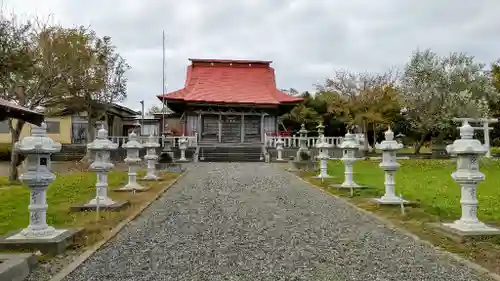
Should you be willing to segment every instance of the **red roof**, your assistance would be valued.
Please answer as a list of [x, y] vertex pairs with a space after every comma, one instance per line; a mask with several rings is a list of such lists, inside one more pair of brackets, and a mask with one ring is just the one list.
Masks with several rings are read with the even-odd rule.
[[187, 69], [187, 75], [184, 88], [173, 92], [158, 96], [159, 100], [193, 102], [221, 103], [240, 104], [250, 104], [273, 105], [296, 103], [301, 102], [303, 99], [299, 97], [293, 97], [281, 91], [276, 88], [274, 69], [270, 65], [271, 61], [243, 60], [201, 59], [189, 59], [192, 63]]

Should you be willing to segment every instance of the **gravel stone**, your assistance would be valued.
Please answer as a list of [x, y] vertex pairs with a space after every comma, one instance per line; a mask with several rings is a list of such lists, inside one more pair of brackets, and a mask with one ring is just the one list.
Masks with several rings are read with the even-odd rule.
[[273, 164], [255, 163], [198, 163], [189, 168], [190, 172], [141, 215], [63, 281], [186, 280], [273, 280], [304, 281], [308, 280], [391, 281], [441, 281], [445, 280], [462, 281], [488, 280], [467, 267], [454, 261], [431, 248], [385, 226], [339, 200], [301, 182]]

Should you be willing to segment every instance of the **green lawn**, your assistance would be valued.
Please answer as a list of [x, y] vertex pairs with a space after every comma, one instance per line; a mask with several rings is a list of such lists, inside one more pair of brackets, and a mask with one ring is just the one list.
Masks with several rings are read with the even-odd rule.
[[[438, 216], [442, 219], [454, 219], [460, 216], [460, 187], [451, 177], [451, 173], [455, 170], [456, 160], [423, 160], [412, 159], [397, 161], [402, 165], [396, 173], [396, 194], [402, 194], [405, 199], [419, 202], [426, 213]], [[500, 172], [500, 160], [483, 160], [480, 169], [487, 179], [478, 185], [477, 194], [479, 202], [479, 210], [478, 215], [481, 220], [500, 223], [500, 205], [498, 201], [500, 197]], [[354, 178], [357, 183], [369, 186], [374, 188], [361, 191], [360, 195], [364, 197], [384, 195], [384, 172], [378, 167], [379, 161], [360, 161], [355, 164], [354, 171]], [[339, 182], [343, 180], [344, 164], [339, 161], [329, 161], [329, 173], [336, 176]]]
[[[82, 227], [86, 229], [82, 237], [83, 241], [79, 241], [81, 247], [92, 244], [103, 237], [106, 232], [110, 230], [129, 215], [136, 209], [148, 202], [166, 185], [179, 175], [174, 173], [162, 173], [163, 180], [155, 182], [140, 182], [144, 186], [149, 186], [151, 190], [134, 194], [121, 192], [112, 192], [111, 190], [127, 183], [127, 173], [123, 171], [113, 171], [109, 173], [108, 180], [109, 185], [108, 194], [114, 201], [127, 200], [131, 202], [131, 206], [119, 212], [100, 212], [99, 223], [95, 223], [97, 219], [95, 212], [70, 212], [70, 206], [78, 204], [84, 204], [91, 200], [95, 195], [96, 174], [92, 172], [74, 172], [70, 174], [59, 174], [56, 179], [49, 187], [47, 191], [48, 210], [47, 219], [48, 224], [60, 228]], [[25, 228], [29, 222], [29, 188], [18, 183], [9, 183], [5, 177], [0, 177], [0, 235]], [[142, 176], [144, 172], [138, 174]]]
[[[58, 175], [55, 181], [49, 187], [47, 193], [47, 199], [49, 206], [47, 216], [47, 220], [48, 224], [60, 227], [74, 224], [77, 216], [69, 212], [69, 206], [79, 203], [85, 203], [95, 196], [95, 187], [96, 177], [95, 173], [89, 172], [78, 172], [80, 173], [64, 174]], [[0, 176], [0, 207], [0, 234], [4, 234], [10, 231], [26, 227], [29, 221], [28, 213], [29, 197], [30, 192], [28, 188], [20, 185], [10, 184], [6, 178]], [[126, 182], [127, 176], [125, 172], [111, 172], [108, 177], [109, 185], [115, 187]]]

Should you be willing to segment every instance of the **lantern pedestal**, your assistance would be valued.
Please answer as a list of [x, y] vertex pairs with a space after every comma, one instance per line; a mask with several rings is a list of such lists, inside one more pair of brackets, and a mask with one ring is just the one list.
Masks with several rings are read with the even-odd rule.
[[46, 216], [47, 216], [48, 203], [46, 199], [46, 191], [50, 183], [54, 181], [56, 177], [51, 171], [51, 164], [50, 155], [61, 150], [61, 145], [55, 142], [46, 135], [46, 124], [42, 123], [40, 127], [33, 126], [30, 135], [15, 143], [13, 149], [26, 156], [27, 171], [19, 177], [20, 181], [27, 185], [30, 189], [29, 216], [29, 225], [21, 231], [10, 233], [0, 238], [0, 249], [5, 250], [37, 250], [48, 253], [62, 253], [69, 245], [73, 244], [75, 235], [81, 229], [57, 229], [47, 224]]
[[112, 190], [115, 192], [145, 192], [149, 190], [151, 188], [149, 187], [145, 187], [138, 184], [134, 186], [125, 186]]
[[127, 155], [123, 161], [129, 165], [128, 174], [128, 183], [120, 188], [113, 190], [116, 192], [142, 192], [147, 191], [150, 187], [144, 187], [140, 185], [137, 181], [137, 172], [140, 167], [142, 160], [139, 156], [139, 150], [144, 147], [137, 141], [137, 136], [134, 131], [129, 134], [129, 141], [122, 146], [122, 147], [126, 149]]
[[143, 146], [146, 150], [147, 154], [144, 157], [145, 162], [146, 160], [147, 166], [147, 171], [146, 175], [142, 178], [139, 180], [150, 181], [156, 181], [161, 179], [156, 175], [155, 170], [156, 166], [155, 165], [159, 157], [156, 154], [156, 149], [160, 147], [160, 145], [155, 137], [151, 134], [148, 138], [148, 140]]
[[441, 234], [457, 242], [462, 243], [469, 240], [480, 240], [488, 238], [495, 236], [500, 235], [500, 230], [494, 227], [489, 226], [485, 224], [476, 226], [473, 228], [457, 228], [457, 226], [452, 223], [431, 223], [428, 225]]
[[359, 145], [355, 138], [355, 136], [348, 131], [345, 136], [343, 141], [339, 147], [343, 149], [343, 157], [339, 160], [342, 160], [344, 164], [344, 182], [341, 184], [332, 184], [328, 186], [339, 189], [360, 189], [367, 188], [367, 186], [363, 186], [356, 183], [353, 177], [354, 173], [353, 169], [354, 163], [360, 159], [355, 157], [356, 153], [359, 149]]
[[394, 134], [390, 128], [384, 133], [386, 139], [379, 144], [376, 144], [376, 148], [382, 151], [382, 161], [378, 166], [384, 171], [385, 175], [384, 186], [385, 184], [385, 192], [383, 196], [379, 198], [373, 198], [372, 200], [375, 204], [384, 205], [405, 205], [410, 203], [401, 197], [396, 195], [395, 186], [395, 173], [400, 168], [400, 164], [396, 162], [397, 158], [396, 151], [404, 147], [403, 145], [397, 142], [394, 138]]
[[448, 154], [457, 155], [457, 170], [450, 175], [459, 184], [461, 191], [461, 197], [460, 201], [461, 207], [461, 218], [451, 223], [442, 223], [438, 228], [445, 231], [451, 235], [459, 236], [463, 238], [468, 237], [500, 235], [500, 229], [487, 225], [479, 220], [477, 215], [478, 209], [478, 200], [476, 195], [477, 184], [483, 181], [485, 178], [484, 174], [479, 171], [479, 157], [485, 155], [488, 150], [479, 140], [473, 138], [474, 132], [474, 128], [470, 126], [465, 119], [462, 125], [459, 129], [461, 138], [446, 147]]
[[162, 171], [173, 173], [181, 173], [185, 171], [185, 168], [179, 163], [157, 163], [156, 165], [156, 169]]
[[114, 192], [143, 192], [147, 191], [151, 188], [149, 187], [145, 187], [137, 183], [137, 176], [136, 167], [132, 166], [129, 169], [128, 178], [129, 176], [129, 182], [125, 185], [117, 189], [114, 189]]
[[31, 253], [14, 253], [12, 254], [0, 254], [0, 259], [1, 263], [0, 270], [0, 280], [26, 280], [31, 271], [31, 269], [35, 267], [37, 260], [35, 255]]
[[93, 162], [88, 169], [95, 171], [97, 176], [95, 197], [85, 204], [76, 205], [71, 207], [72, 211], [76, 212], [93, 211], [98, 209], [104, 211], [118, 211], [128, 206], [130, 202], [124, 201], [116, 202], [109, 197], [108, 196], [108, 172], [115, 167], [110, 161], [110, 153], [118, 148], [117, 144], [111, 142], [108, 138], [108, 131], [102, 127], [98, 132], [95, 140], [87, 145], [87, 149], [93, 152], [95, 156]]
[[186, 153], [188, 146], [188, 139], [184, 137], [183, 137], [179, 139], [179, 144], [180, 158], [175, 162], [184, 163], [190, 162], [189, 159], [186, 158]]
[[406, 205], [410, 204], [410, 202], [399, 197], [400, 196], [395, 196], [393, 197], [387, 197], [375, 198], [371, 199], [373, 203], [381, 205], [399, 205], [403, 204]]
[[325, 155], [321, 155], [319, 158], [320, 166], [319, 164], [320, 168], [319, 174], [313, 177], [315, 179], [325, 180], [326, 179], [331, 179], [335, 177], [329, 175], [328, 172], [328, 161], [328, 156], [327, 154]]
[[[128, 201], [117, 201], [119, 202], [114, 202], [111, 204], [104, 205], [99, 202], [99, 210], [102, 211], [119, 211], [123, 209], [128, 207], [131, 203]], [[94, 202], [94, 198], [92, 201], [86, 204], [81, 205], [77, 205], [71, 206], [71, 211], [75, 212], [79, 212], [96, 211], [97, 209], [97, 205], [95, 201]]]
[[367, 186], [356, 184], [358, 183], [351, 184], [343, 183], [341, 184], [334, 184], [328, 185], [332, 188], [343, 189], [363, 189], [368, 188]]
[[70, 246], [74, 244], [75, 238], [84, 228], [77, 228], [75, 229], [57, 229], [49, 237], [29, 238], [23, 235], [21, 231], [9, 233], [7, 235], [0, 237], [0, 250], [17, 251], [39, 251], [43, 253], [58, 254], [62, 253]]

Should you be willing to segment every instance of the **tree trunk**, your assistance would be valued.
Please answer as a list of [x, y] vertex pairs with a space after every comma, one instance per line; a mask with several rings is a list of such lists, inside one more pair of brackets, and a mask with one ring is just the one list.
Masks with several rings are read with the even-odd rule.
[[416, 142], [414, 148], [414, 153], [415, 155], [419, 155], [420, 154], [420, 150], [426, 138], [427, 134], [428, 133], [426, 133], [422, 135], [419, 141]]
[[14, 150], [14, 144], [19, 141], [19, 138], [25, 122], [22, 120], [18, 119], [15, 126], [12, 125], [12, 120], [9, 121], [10, 125], [9, 126], [11, 130], [11, 157], [9, 175], [9, 181], [17, 181], [19, 178], [18, 167], [22, 162], [22, 158], [17, 151]]
[[364, 145], [364, 149], [367, 153], [369, 149], [369, 143], [368, 134], [367, 123], [365, 119], [364, 119], [362, 123], [362, 127], [363, 133], [365, 140]]
[[376, 125], [375, 121], [372, 125], [373, 131], [373, 146], [371, 147], [375, 148], [376, 147], [377, 139], [377, 134]]

